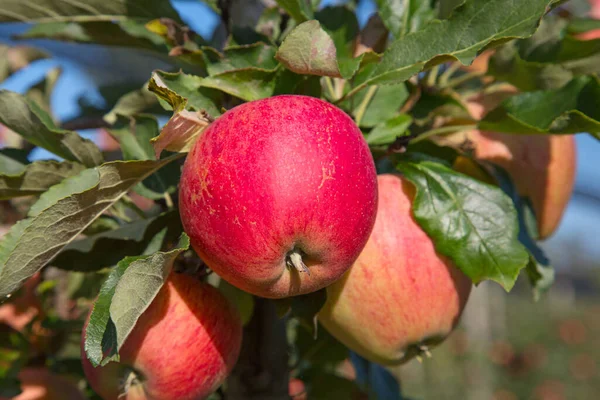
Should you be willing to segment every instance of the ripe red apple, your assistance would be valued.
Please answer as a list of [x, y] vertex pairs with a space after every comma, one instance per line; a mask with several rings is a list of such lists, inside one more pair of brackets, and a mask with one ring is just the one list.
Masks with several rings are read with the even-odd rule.
[[[26, 367], [20, 371], [18, 377], [21, 383], [21, 394], [11, 399], [14, 400], [84, 400], [85, 398], [79, 389], [70, 381], [62, 376], [51, 373], [47, 368], [39, 367]], [[9, 400], [8, 398], [0, 396], [0, 400]]]
[[120, 362], [112, 362], [103, 367], [94, 368], [86, 357], [82, 344], [83, 368], [92, 388], [105, 400], [121, 399], [136, 400], [204, 399], [221, 385], [237, 361], [241, 344], [242, 326], [238, 312], [216, 288], [184, 274], [173, 273], [145, 312], [140, 317], [135, 327], [120, 350]]
[[373, 160], [360, 131], [349, 116], [329, 103], [307, 96], [284, 95], [246, 103], [227, 112], [208, 127], [196, 142], [185, 163], [180, 184], [179, 206], [183, 225], [195, 250], [210, 268], [232, 284], [250, 293], [269, 298], [279, 298], [316, 291], [334, 282], [350, 267], [366, 243], [375, 219], [377, 200], [376, 174]]
[[[522, 135], [474, 130], [467, 133], [467, 137], [473, 145], [475, 158], [495, 163], [505, 169], [511, 176], [520, 194], [530, 199], [537, 219], [539, 238], [543, 239], [551, 235], [558, 226], [573, 190], [576, 170], [576, 145], [574, 135]], [[505, 90], [499, 91], [489, 95], [479, 95], [469, 100], [467, 104], [469, 110], [475, 119], [479, 120], [490, 110], [494, 108], [503, 100], [517, 92], [513, 87], [507, 86]]]
[[379, 191], [379, 202], [376, 222], [372, 233], [364, 249], [351, 269], [339, 280], [327, 288], [328, 297], [325, 305], [318, 315], [319, 320], [330, 333], [348, 347], [368, 360], [385, 365], [399, 364], [443, 341], [456, 325], [467, 301], [472, 285], [470, 279], [444, 257], [437, 253], [431, 240], [413, 219], [411, 212], [411, 205], [415, 189], [410, 183], [394, 175], [380, 175], [378, 179]]

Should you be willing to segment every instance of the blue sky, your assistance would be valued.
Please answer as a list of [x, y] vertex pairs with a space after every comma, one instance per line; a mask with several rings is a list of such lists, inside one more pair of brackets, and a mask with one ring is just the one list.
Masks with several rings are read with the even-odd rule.
[[[45, 48], [54, 55], [53, 59], [39, 61], [19, 72], [1, 84], [0, 88], [23, 92], [33, 83], [41, 79], [49, 69], [58, 66], [62, 68], [63, 73], [57, 84], [51, 100], [53, 110], [58, 120], [65, 120], [77, 115], [79, 109], [78, 100], [82, 96], [92, 103], [101, 104], [102, 98], [96, 89], [98, 83], [104, 84], [126, 82], [134, 77], [149, 76], [152, 70], [164, 66], [163, 62], [148, 54], [138, 52], [133, 58], [129, 50], [120, 48], [102, 48], [97, 46], [57, 43], [39, 40], [31, 42]], [[568, 208], [559, 231], [543, 245], [564, 267], [568, 266], [564, 244], [577, 239], [577, 246], [591, 257], [599, 258], [600, 254], [596, 236], [600, 226], [600, 143], [586, 134], [577, 135], [578, 152], [578, 168], [576, 184], [576, 192], [586, 195], [575, 195]], [[206, 6], [199, 1], [173, 0], [173, 4], [185, 22], [194, 30], [206, 38], [210, 37], [218, 22], [218, 17]], [[0, 24], [0, 43], [11, 43], [10, 36], [27, 28], [25, 24]], [[361, 25], [365, 23], [375, 8], [371, 0], [359, 2], [357, 13]], [[42, 151], [36, 153], [36, 157], [46, 157], [46, 153]], [[335, 0], [326, 0], [323, 4], [335, 4]], [[92, 132], [83, 132], [87, 136], [91, 136]], [[127, 63], [121, 62], [127, 58]]]

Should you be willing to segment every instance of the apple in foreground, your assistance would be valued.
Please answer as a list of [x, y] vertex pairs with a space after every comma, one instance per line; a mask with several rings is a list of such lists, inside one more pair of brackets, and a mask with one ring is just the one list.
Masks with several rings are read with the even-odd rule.
[[120, 361], [94, 368], [86, 357], [82, 340], [82, 355], [84, 371], [92, 388], [105, 400], [121, 399], [138, 400], [204, 399], [221, 385], [237, 361], [241, 344], [242, 326], [240, 317], [236, 309], [217, 289], [186, 274], [172, 273], [148, 308], [141, 316], [120, 350]]
[[366, 243], [375, 219], [377, 204], [377, 188], [374, 162], [361, 132], [349, 116], [334, 106], [317, 98], [293, 95], [282, 95], [243, 104], [223, 114], [204, 131], [187, 157], [181, 177], [179, 203], [183, 225], [195, 250], [211, 269], [230, 283], [245, 291], [267, 298], [280, 298], [316, 291], [334, 282], [350, 267]]
[[437, 253], [431, 240], [413, 219], [411, 209], [415, 189], [410, 183], [395, 175], [386, 174], [378, 176], [379, 200], [377, 219], [372, 233], [364, 249], [351, 269], [339, 280], [327, 288], [327, 301], [317, 317], [323, 326], [342, 343], [368, 360], [385, 365], [400, 364], [440, 343], [455, 327], [466, 304], [472, 286], [471, 280], [447, 259]]
[[[22, 392], [17, 396], [10, 399], [14, 400], [84, 400], [85, 398], [74, 383], [59, 375], [54, 374], [44, 367], [25, 367], [19, 373], [18, 377], [21, 383], [21, 388]], [[8, 398], [0, 396], [0, 400], [8, 400]]]
[[[475, 158], [495, 163], [506, 170], [512, 178], [520, 195], [530, 199], [537, 221], [539, 239], [548, 238], [557, 228], [573, 191], [576, 169], [576, 144], [574, 135], [522, 135], [474, 130], [467, 133], [468, 140], [472, 143]], [[496, 107], [501, 101], [515, 93], [515, 89], [509, 86], [490, 95], [480, 95], [470, 99], [467, 104], [470, 112], [478, 121], [490, 110]]]

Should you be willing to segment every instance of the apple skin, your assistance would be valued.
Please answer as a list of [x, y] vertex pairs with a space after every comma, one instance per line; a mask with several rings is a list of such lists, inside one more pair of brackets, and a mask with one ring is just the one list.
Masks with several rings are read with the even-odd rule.
[[[59, 375], [54, 374], [44, 367], [25, 367], [19, 373], [18, 377], [21, 383], [21, 388], [22, 392], [17, 396], [10, 399], [12, 400], [86, 400], [74, 383]], [[8, 398], [0, 396], [0, 400], [9, 400]]]
[[[522, 135], [474, 130], [467, 133], [467, 137], [473, 145], [475, 158], [488, 161], [498, 165], [506, 170], [512, 178], [520, 195], [529, 198], [537, 219], [539, 239], [547, 238], [557, 229], [574, 187], [576, 168], [576, 144], [574, 135]], [[467, 104], [469, 110], [475, 119], [479, 120], [490, 110], [496, 107], [502, 100], [516, 93], [516, 89], [506, 85], [506, 88], [491, 95], [480, 95], [469, 100]]]
[[[237, 309], [215, 288], [186, 274], [172, 273], [148, 308], [140, 317], [135, 327], [120, 350], [120, 362], [112, 362], [103, 367], [94, 368], [85, 355], [83, 337], [81, 345], [84, 371], [92, 388], [105, 400], [121, 399], [136, 400], [204, 399], [220, 386], [231, 371], [239, 356], [242, 334], [242, 324]], [[140, 382], [131, 385], [124, 396], [118, 397], [123, 391], [122, 382], [134, 376], [127, 373], [132, 370], [136, 372]]]
[[291, 378], [288, 385], [289, 397], [293, 400], [307, 400], [306, 388], [304, 382], [297, 378]]
[[368, 360], [384, 365], [395, 365], [403, 363], [421, 352], [421, 346], [429, 347], [441, 342], [455, 327], [465, 306], [471, 290], [471, 280], [447, 259], [436, 252], [432, 241], [413, 219], [411, 211], [415, 190], [410, 183], [395, 175], [386, 174], [378, 176], [379, 202], [377, 218], [373, 231], [364, 249], [351, 269], [339, 280], [327, 288], [327, 301], [318, 315], [319, 321], [331, 334], [348, 347]]
[[[281, 298], [316, 291], [334, 282], [352, 265], [367, 241], [376, 216], [377, 198], [376, 173], [373, 159], [361, 132], [349, 116], [329, 103], [308, 96], [284, 95], [246, 103], [226, 112], [204, 131], [187, 157], [180, 182], [179, 206], [184, 229], [189, 236], [193, 247], [210, 268], [233, 285], [252, 294], [268, 298]], [[300, 272], [289, 265], [289, 256], [295, 249], [300, 255], [309, 272]]]

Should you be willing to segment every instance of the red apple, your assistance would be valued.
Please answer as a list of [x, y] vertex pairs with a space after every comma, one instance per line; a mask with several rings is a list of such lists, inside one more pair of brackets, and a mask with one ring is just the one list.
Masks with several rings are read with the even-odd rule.
[[350, 267], [366, 243], [375, 219], [377, 200], [376, 175], [373, 159], [360, 131], [349, 116], [329, 103], [312, 97], [285, 95], [246, 103], [227, 112], [208, 127], [196, 142], [185, 163], [180, 184], [179, 206], [183, 225], [195, 250], [210, 268], [232, 284], [250, 293], [269, 298], [279, 298], [316, 291], [334, 282]]
[[395, 175], [380, 175], [378, 179], [379, 191], [379, 201], [377, 218], [373, 231], [364, 249], [351, 269], [339, 280], [327, 288], [327, 302], [318, 315], [319, 320], [330, 333], [348, 347], [369, 360], [386, 365], [399, 364], [439, 343], [450, 333], [457, 323], [466, 303], [472, 286], [470, 279], [444, 257], [437, 253], [431, 240], [413, 219], [411, 212], [411, 204], [414, 197], [414, 186]]
[[190, 276], [183, 274], [173, 273], [146, 311], [142, 314], [133, 330], [120, 350], [120, 362], [112, 362], [103, 367], [93, 368], [82, 348], [83, 368], [92, 388], [105, 400], [120, 399], [137, 400], [204, 399], [221, 385], [237, 361], [241, 344], [242, 326], [238, 312], [217, 289]]
[[[21, 394], [11, 399], [14, 400], [84, 400], [85, 398], [78, 388], [70, 381], [62, 376], [51, 373], [47, 368], [39, 367], [26, 367], [20, 371], [18, 377], [21, 383]], [[8, 398], [0, 396], [0, 400], [8, 400]]]

